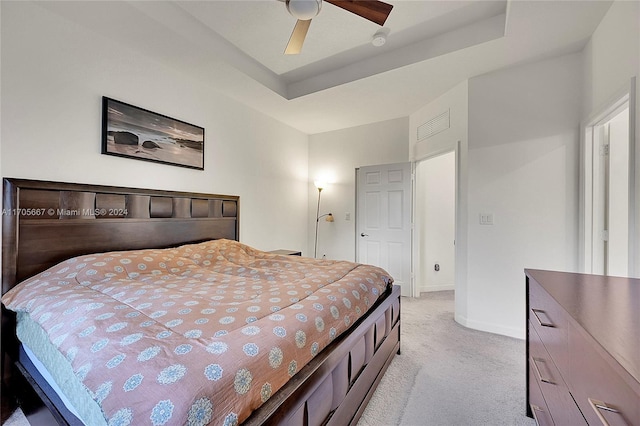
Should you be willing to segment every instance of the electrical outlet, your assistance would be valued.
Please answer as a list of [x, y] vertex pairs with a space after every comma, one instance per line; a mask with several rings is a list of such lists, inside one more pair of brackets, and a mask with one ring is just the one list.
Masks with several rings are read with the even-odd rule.
[[351, 214], [350, 212], [346, 212], [345, 215], [345, 219], [346, 221], [350, 221], [351, 219]]

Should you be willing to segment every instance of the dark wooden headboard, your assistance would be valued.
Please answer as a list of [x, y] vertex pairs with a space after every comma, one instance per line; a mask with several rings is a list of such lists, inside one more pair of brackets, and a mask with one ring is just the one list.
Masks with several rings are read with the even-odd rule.
[[55, 182], [5, 178], [3, 182], [2, 263], [2, 290], [3, 294], [21, 281], [46, 269], [64, 260], [78, 255], [110, 251], [149, 248], [163, 248], [221, 238], [239, 240], [239, 196], [219, 195]]

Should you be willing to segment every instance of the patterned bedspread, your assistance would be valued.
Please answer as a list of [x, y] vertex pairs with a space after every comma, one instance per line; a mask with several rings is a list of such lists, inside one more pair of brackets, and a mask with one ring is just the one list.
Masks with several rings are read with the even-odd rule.
[[232, 425], [240, 423], [282, 386], [303, 366], [365, 313], [392, 282], [391, 277], [381, 268], [342, 261], [324, 261], [294, 256], [280, 256], [259, 251], [235, 241], [218, 240], [172, 249], [104, 253], [73, 258], [25, 281], [3, 296], [2, 301], [10, 310], [27, 312], [42, 326], [51, 341], [71, 364], [74, 372], [103, 411], [108, 424], [120, 425], [207, 424]]

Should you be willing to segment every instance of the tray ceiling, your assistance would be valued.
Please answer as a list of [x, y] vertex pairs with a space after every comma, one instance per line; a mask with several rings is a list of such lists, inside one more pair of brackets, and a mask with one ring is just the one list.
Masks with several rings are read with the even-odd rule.
[[282, 54], [295, 23], [280, 0], [82, 1], [37, 2], [41, 7], [185, 73], [227, 95], [308, 134], [316, 133], [407, 116], [465, 79], [508, 66], [581, 50], [610, 6], [611, 1], [544, 1], [540, 0], [470, 1], [390, 0], [394, 7], [384, 27], [388, 34], [387, 44], [375, 48], [370, 42], [379, 26], [328, 3], [324, 4], [320, 13], [312, 22], [301, 55]]

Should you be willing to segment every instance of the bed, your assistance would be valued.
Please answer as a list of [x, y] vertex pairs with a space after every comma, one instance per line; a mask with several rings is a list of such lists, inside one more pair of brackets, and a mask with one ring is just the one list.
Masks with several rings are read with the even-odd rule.
[[263, 252], [239, 242], [239, 197], [13, 179], [3, 179], [3, 302], [19, 313], [2, 307], [2, 380], [19, 398], [24, 411], [33, 424], [186, 424], [277, 424], [310, 425], [356, 423], [386, 368], [400, 348], [400, 294], [387, 273], [378, 268], [346, 262], [326, 261]]

